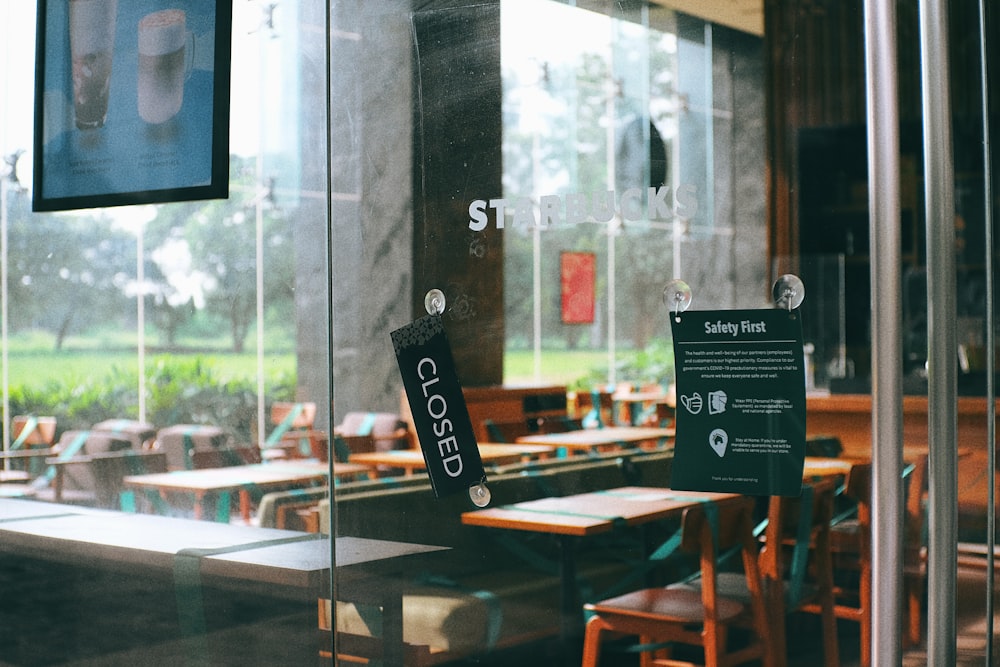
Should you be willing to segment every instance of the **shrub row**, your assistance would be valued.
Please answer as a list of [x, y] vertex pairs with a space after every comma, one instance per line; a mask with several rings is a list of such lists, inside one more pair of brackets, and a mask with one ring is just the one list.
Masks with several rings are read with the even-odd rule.
[[[159, 428], [177, 424], [209, 424], [218, 426], [230, 432], [238, 442], [251, 442], [255, 439], [257, 407], [257, 384], [255, 378], [225, 379], [218, 376], [203, 358], [176, 360], [160, 360], [148, 369], [146, 381], [146, 421]], [[11, 386], [9, 415], [28, 414], [52, 416], [57, 418], [58, 433], [68, 430], [89, 428], [94, 423], [113, 418], [139, 419], [138, 377], [136, 372], [112, 366], [105, 376], [67, 382], [50, 381], [41, 387]], [[292, 400], [295, 392], [295, 377], [289, 374], [267, 379], [267, 409], [272, 401]]]

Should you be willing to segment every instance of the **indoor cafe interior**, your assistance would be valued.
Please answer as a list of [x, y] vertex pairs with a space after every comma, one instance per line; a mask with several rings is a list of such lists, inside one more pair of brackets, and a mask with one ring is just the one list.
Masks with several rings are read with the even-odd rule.
[[982, 0], [21, 0], [0, 7], [0, 656], [0, 667], [155, 665], [628, 666], [681, 665], [788, 667], [996, 665], [996, 354], [993, 134], [999, 125], [1000, 9]]

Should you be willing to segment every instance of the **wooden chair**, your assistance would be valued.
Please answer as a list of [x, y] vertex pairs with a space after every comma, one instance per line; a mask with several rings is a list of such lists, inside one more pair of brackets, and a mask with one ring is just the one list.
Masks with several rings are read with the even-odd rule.
[[574, 401], [575, 407], [573, 417], [580, 420], [585, 426], [590, 425], [601, 426], [614, 424], [613, 411], [614, 411], [613, 392], [603, 389], [579, 390], [575, 392]]
[[284, 402], [278, 401], [271, 404], [270, 421], [274, 427], [265, 441], [263, 448], [268, 454], [269, 458], [279, 457], [296, 458], [316, 458], [327, 461], [328, 432], [315, 429], [314, 424], [317, 408], [315, 402]]
[[366, 412], [348, 412], [344, 416], [340, 424], [335, 427], [335, 433], [342, 436], [363, 435], [370, 436], [374, 442], [376, 451], [416, 448], [416, 443], [410, 441], [410, 431], [406, 422], [401, 419], [399, 415], [394, 413]]
[[11, 449], [17, 449], [23, 447], [50, 447], [55, 443], [56, 423], [56, 418], [51, 416], [17, 415], [12, 418], [12, 438]]
[[[606, 632], [638, 635], [642, 644], [669, 642], [703, 647], [705, 664], [710, 667], [734, 665], [753, 660], [762, 660], [767, 665], [773, 664], [767, 626], [762, 582], [758, 568], [758, 544], [753, 534], [753, 498], [738, 497], [718, 503], [690, 508], [685, 511], [682, 520], [681, 551], [700, 555], [702, 585], [699, 590], [686, 586], [644, 589], [585, 606], [591, 617], [586, 626], [582, 667], [598, 666], [601, 641]], [[730, 548], [740, 548], [750, 604], [724, 596], [718, 589], [718, 557]], [[692, 664], [670, 660], [670, 649], [651, 647], [642, 653], [640, 665], [647, 667], [654, 665]], [[740, 626], [749, 630], [746, 641], [739, 645], [728, 646], [729, 629]]]
[[[17, 415], [12, 418], [10, 451], [30, 452], [32, 450], [51, 449], [55, 443], [56, 425], [56, 418], [51, 416]], [[16, 462], [16, 467], [26, 469], [33, 476], [38, 475], [42, 468], [42, 458], [26, 458]]]
[[[772, 496], [768, 503], [768, 517], [763, 536], [763, 547], [759, 556], [759, 567], [763, 581], [774, 664], [781, 667], [787, 664], [787, 616], [797, 611], [821, 614], [825, 667], [839, 667], [839, 655], [833, 589], [833, 573], [830, 543], [830, 527], [837, 481], [830, 478], [804, 485], [800, 496], [790, 497]], [[718, 587], [722, 595], [749, 604], [752, 597], [742, 573], [726, 572], [718, 574]], [[695, 579], [688, 584], [696, 588], [700, 585], [700, 579]]]
[[819, 614], [822, 620], [823, 648], [826, 667], [839, 667], [839, 654], [836, 624], [830, 530], [837, 480], [826, 478], [803, 486], [803, 494], [798, 497], [772, 497], [769, 503], [768, 522], [765, 532], [765, 545], [760, 557], [761, 570], [764, 581], [770, 626], [775, 644], [775, 664], [781, 666], [787, 663], [786, 616], [797, 611]]
[[198, 451], [214, 450], [232, 446], [232, 438], [220, 427], [208, 425], [184, 424], [179, 424], [159, 429], [153, 446], [154, 450], [166, 452], [169, 470], [193, 469], [193, 452]]
[[190, 454], [193, 469], [220, 468], [260, 463], [262, 459], [260, 449], [255, 446], [241, 446], [239, 447], [225, 447], [217, 449], [192, 450]]
[[482, 423], [484, 429], [492, 442], [506, 444], [511, 444], [516, 442], [517, 438], [538, 432], [536, 429], [532, 429], [526, 420], [506, 422], [498, 422], [491, 419], [484, 419]]
[[131, 448], [135, 450], [151, 449], [156, 437], [156, 428], [152, 423], [124, 419], [109, 419], [96, 423], [90, 428], [90, 432], [106, 432], [116, 436], [128, 438], [131, 442]]
[[[849, 573], [834, 588], [836, 600], [835, 617], [858, 622], [860, 626], [860, 662], [863, 667], [871, 665], [872, 631], [872, 545], [871, 524], [872, 464], [854, 464], [848, 477], [845, 494], [856, 503], [856, 517], [835, 523], [831, 531], [831, 549], [837, 570]], [[922, 635], [922, 621], [921, 612], [926, 576], [926, 553], [923, 540], [925, 522], [924, 499], [927, 482], [927, 457], [922, 457], [904, 470], [906, 498], [903, 527], [903, 578], [905, 623], [903, 640], [908, 645], [919, 645]]]

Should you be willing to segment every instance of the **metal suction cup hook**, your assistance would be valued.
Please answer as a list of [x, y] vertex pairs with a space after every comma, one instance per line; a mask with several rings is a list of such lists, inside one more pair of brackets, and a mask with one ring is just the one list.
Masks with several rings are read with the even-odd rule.
[[791, 311], [799, 307], [804, 300], [805, 292], [804, 285], [800, 278], [793, 274], [785, 274], [778, 278], [774, 284], [772, 291], [772, 296], [777, 308], [783, 308]]
[[491, 502], [491, 493], [483, 481], [469, 488], [469, 496], [474, 505], [478, 507], [486, 507]]
[[663, 291], [663, 300], [668, 309], [677, 317], [682, 312], [686, 311], [692, 302], [692, 291], [689, 285], [680, 279], [673, 279], [665, 287]]
[[444, 293], [440, 290], [435, 288], [428, 291], [425, 296], [424, 305], [427, 312], [431, 315], [441, 315], [445, 312], [446, 300]]

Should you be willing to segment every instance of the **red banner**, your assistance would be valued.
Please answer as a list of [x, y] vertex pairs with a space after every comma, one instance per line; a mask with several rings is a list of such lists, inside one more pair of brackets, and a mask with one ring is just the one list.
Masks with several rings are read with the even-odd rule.
[[566, 324], [588, 324], [594, 322], [595, 307], [596, 255], [592, 253], [574, 252], [562, 252], [560, 258], [561, 306], [562, 322]]

